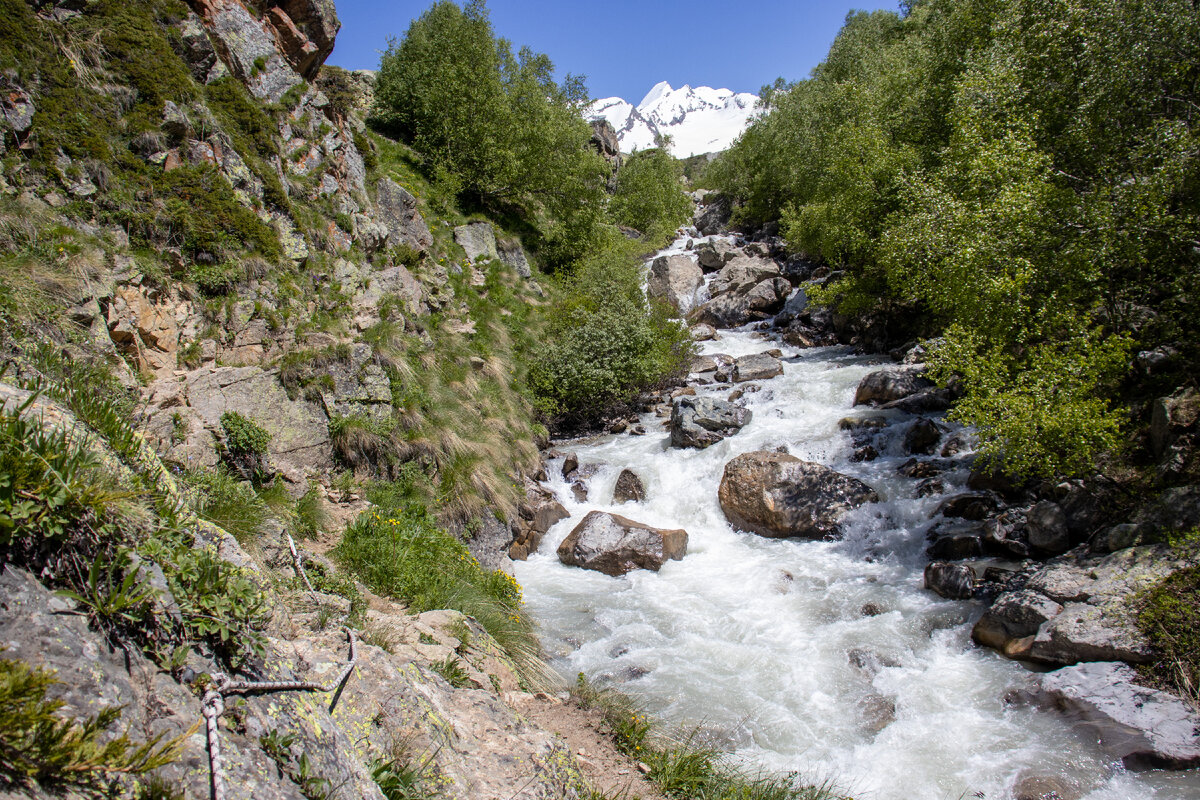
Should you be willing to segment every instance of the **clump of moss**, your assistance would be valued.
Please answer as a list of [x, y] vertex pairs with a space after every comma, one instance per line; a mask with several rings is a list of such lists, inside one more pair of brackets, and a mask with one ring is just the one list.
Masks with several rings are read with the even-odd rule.
[[1200, 565], [1177, 571], [1138, 596], [1140, 607], [1137, 616], [1138, 625], [1159, 656], [1158, 660], [1146, 669], [1152, 680], [1196, 702], [1200, 699]]

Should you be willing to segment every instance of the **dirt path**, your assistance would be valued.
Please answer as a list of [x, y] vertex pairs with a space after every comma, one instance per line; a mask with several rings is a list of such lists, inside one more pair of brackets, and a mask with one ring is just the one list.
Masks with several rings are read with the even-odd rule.
[[625, 800], [666, 800], [663, 796], [643, 774], [636, 761], [618, 751], [609, 735], [600, 731], [603, 726], [601, 711], [583, 709], [573, 700], [564, 701], [543, 692], [536, 695], [521, 695], [512, 706], [521, 714], [539, 726], [562, 736], [579, 762], [586, 780], [607, 797]]

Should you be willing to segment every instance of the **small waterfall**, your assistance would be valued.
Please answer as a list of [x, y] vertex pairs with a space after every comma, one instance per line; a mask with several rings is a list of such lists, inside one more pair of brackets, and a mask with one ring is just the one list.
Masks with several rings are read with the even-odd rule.
[[[549, 487], [572, 515], [549, 531], [538, 552], [515, 568], [555, 666], [570, 680], [578, 672], [610, 678], [671, 724], [703, 728], [752, 765], [831, 780], [860, 800], [954, 800], [961, 797], [1009, 798], [1023, 776], [1055, 776], [1089, 800], [1194, 797], [1179, 773], [1125, 773], [1059, 716], [1012, 700], [1031, 678], [1027, 668], [971, 644], [969, 630], [982, 609], [976, 603], [945, 600], [923, 589], [925, 534], [940, 497], [913, 498], [916, 481], [896, 474], [906, 458], [900, 443], [911, 418], [899, 412], [880, 412], [895, 419], [873, 462], [854, 463], [849, 437], [837, 427], [840, 419], [863, 412], [851, 408], [857, 383], [882, 362], [839, 347], [799, 350], [740, 329], [721, 332], [721, 340], [702, 343], [702, 353], [741, 355], [782, 348], [786, 372], [744, 395], [754, 419], [740, 432], [703, 451], [670, 449], [663, 417], [644, 415], [645, 436], [610, 435], [562, 446], [599, 470], [588, 480], [590, 500], [579, 503], [560, 474], [561, 461], [551, 462]], [[725, 463], [739, 453], [781, 447], [801, 459], [819, 462], [871, 484], [882, 498], [847, 515], [841, 541], [772, 540], [732, 530], [718, 505], [717, 490]], [[599, 508], [655, 526], [689, 531], [688, 555], [654, 572], [636, 571], [619, 578], [561, 565], [554, 550], [586, 513]], [[617, 475], [628, 467], [645, 483], [647, 500], [615, 506], [610, 502]], [[966, 480], [963, 470], [943, 475], [949, 493]], [[732, 387], [697, 387], [698, 393], [726, 398]], [[682, 253], [682, 239], [664, 253]]]

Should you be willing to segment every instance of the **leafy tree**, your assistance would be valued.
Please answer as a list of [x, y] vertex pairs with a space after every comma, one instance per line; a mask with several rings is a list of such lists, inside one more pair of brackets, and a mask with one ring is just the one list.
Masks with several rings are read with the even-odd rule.
[[660, 147], [634, 153], [622, 166], [617, 177], [617, 185], [611, 203], [610, 210], [614, 220], [644, 233], [653, 239], [669, 234], [688, 219], [692, 210], [691, 202], [682, 189], [680, 182], [682, 171], [680, 163]]

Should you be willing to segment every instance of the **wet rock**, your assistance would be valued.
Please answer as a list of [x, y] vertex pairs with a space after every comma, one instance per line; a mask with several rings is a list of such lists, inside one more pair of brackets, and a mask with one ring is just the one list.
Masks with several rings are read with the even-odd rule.
[[979, 492], [983, 491], [994, 492], [1009, 500], [1015, 500], [1020, 498], [1024, 490], [1024, 484], [1011, 476], [1004, 473], [996, 466], [983, 462], [978, 462], [969, 475], [967, 482], [968, 489]]
[[949, 498], [939, 505], [935, 513], [948, 518], [959, 518], [980, 521], [996, 510], [998, 504], [992, 495], [982, 493], [962, 493]]
[[738, 357], [734, 361], [731, 379], [735, 382], [744, 382], [769, 379], [782, 374], [784, 370], [782, 363], [778, 358], [764, 353], [759, 353]]
[[878, 407], [887, 410], [897, 410], [914, 415], [935, 413], [947, 410], [951, 405], [950, 394], [944, 390], [931, 389], [918, 392], [891, 402], [884, 403]]
[[1062, 605], [1035, 591], [1022, 590], [1003, 594], [983, 615], [972, 630], [972, 638], [978, 644], [1003, 651], [1014, 641], [1035, 636], [1042, 624], [1058, 615], [1062, 610]]
[[1098, 741], [1106, 751], [1132, 769], [1185, 769], [1200, 766], [1200, 717], [1195, 710], [1175, 696], [1136, 684], [1138, 674], [1124, 663], [1102, 662], [1068, 667], [1042, 676], [1041, 690], [1046, 700], [1069, 715], [1079, 719], [1094, 741]]
[[997, 516], [984, 521], [982, 540], [985, 550], [991, 554], [1018, 558], [1028, 558], [1031, 553], [1030, 546], [1026, 540], [1024, 527], [1007, 514]]
[[932, 562], [925, 567], [924, 574], [924, 587], [943, 597], [950, 599], [966, 599], [971, 597], [974, 591], [975, 575], [974, 571], [967, 565], [942, 562]]
[[1066, 517], [1061, 507], [1050, 501], [1044, 501], [1036, 504], [1026, 512], [1026, 534], [1029, 545], [1037, 551], [1051, 555], [1058, 555], [1070, 549], [1071, 543], [1067, 528]]
[[871, 373], [864, 377], [857, 388], [854, 405], [872, 404], [881, 405], [902, 399], [923, 390], [934, 386], [933, 382], [923, 377], [923, 367], [883, 370]]
[[896, 467], [896, 473], [915, 479], [922, 477], [934, 477], [943, 473], [948, 469], [949, 465], [943, 462], [920, 458], [912, 458]]
[[571, 476], [579, 467], [579, 461], [577, 453], [570, 453], [565, 458], [561, 470], [562, 477], [569, 480]]
[[858, 714], [861, 728], [867, 733], [876, 734], [883, 730], [895, 720], [896, 716], [895, 702], [879, 694], [868, 694], [859, 701], [858, 708]]
[[945, 528], [938, 526], [930, 531], [929, 536], [931, 543], [927, 548], [927, 554], [932, 560], [947, 561], [954, 561], [980, 557], [983, 553], [983, 547], [979, 531], [972, 526], [956, 526]]
[[870, 445], [866, 445], [855, 450], [851, 457], [851, 461], [858, 463], [874, 461], [878, 458], [879, 454], [876, 448]]
[[956, 456], [967, 448], [967, 437], [961, 433], [955, 433], [948, 437], [941, 451], [940, 455], [944, 458], [950, 458]]
[[678, 397], [673, 403], [670, 425], [672, 447], [702, 449], [736, 433], [751, 420], [752, 415], [749, 410], [736, 404], [709, 397]]
[[712, 325], [704, 324], [698, 324], [692, 326], [689, 330], [691, 336], [694, 341], [708, 341], [717, 339], [718, 335], [716, 330]]
[[936, 422], [927, 418], [922, 418], [915, 421], [909, 428], [904, 437], [903, 444], [907, 453], [928, 455], [934, 452], [942, 434], [942, 429]]
[[587, 501], [589, 497], [589, 491], [585, 481], [581, 480], [577, 480], [571, 483], [570, 488], [572, 494], [577, 502], [582, 503]]
[[619, 475], [614, 488], [613, 497], [613, 503], [640, 502], [644, 500], [647, 495], [642, 481], [632, 470], [624, 469]]
[[1065, 779], [1052, 776], [1028, 776], [1018, 780], [1013, 789], [1013, 800], [1078, 800], [1082, 796], [1078, 789]]
[[913, 496], [916, 498], [921, 498], [944, 493], [945, 489], [944, 482], [939, 478], [934, 477], [925, 479], [918, 483], [914, 490]]
[[681, 560], [686, 551], [688, 537], [686, 531], [657, 529], [620, 516], [593, 510], [576, 526], [558, 548], [558, 557], [562, 563], [602, 572], [616, 577], [635, 569], [649, 569], [657, 571], [668, 560]]
[[1128, 548], [1152, 543], [1154, 538], [1153, 534], [1147, 527], [1134, 523], [1124, 523], [1103, 529], [1095, 534], [1089, 542], [1089, 548], [1092, 553], [1101, 554], [1113, 553]]
[[554, 524], [569, 517], [569, 513], [555, 498], [552, 492], [531, 481], [527, 481], [525, 498], [518, 506], [518, 532], [509, 548], [509, 557], [515, 560], [525, 560], [531, 554], [536, 552], [545, 534]]
[[871, 617], [878, 616], [884, 612], [883, 608], [877, 604], [873, 603], [865, 603], [860, 609], [860, 614], [864, 617]]
[[787, 454], [759, 451], [740, 455], [726, 464], [719, 490], [719, 499], [723, 512], [733, 527], [769, 537], [835, 538], [840, 536], [839, 519], [845, 511], [879, 499], [875, 491], [857, 479], [838, 473], [822, 465], [803, 461]]
[[661, 256], [653, 261], [647, 281], [647, 295], [664, 301], [680, 314], [686, 314], [694, 304], [697, 290], [703, 285], [703, 273], [699, 266], [686, 256]]

